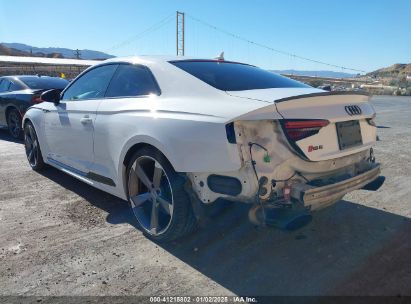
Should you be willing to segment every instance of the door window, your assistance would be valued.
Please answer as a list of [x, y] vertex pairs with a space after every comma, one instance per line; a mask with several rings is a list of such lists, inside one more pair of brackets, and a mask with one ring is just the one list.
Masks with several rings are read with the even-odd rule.
[[62, 100], [69, 101], [82, 100], [103, 98], [107, 89], [108, 85], [118, 66], [117, 64], [110, 64], [94, 68], [84, 74], [79, 78], [72, 83], [64, 93]]
[[121, 64], [118, 68], [113, 77], [108, 88], [105, 97], [125, 97], [147, 95], [153, 94], [160, 95], [160, 90], [157, 83], [154, 78], [151, 72], [147, 67], [139, 65], [125, 64]]
[[10, 82], [6, 79], [2, 79], [1, 81], [0, 79], [0, 93], [8, 91], [9, 89]]
[[21, 85], [16, 84], [13, 82], [11, 82], [9, 90], [12, 91], [16, 91], [24, 89], [20, 86]]

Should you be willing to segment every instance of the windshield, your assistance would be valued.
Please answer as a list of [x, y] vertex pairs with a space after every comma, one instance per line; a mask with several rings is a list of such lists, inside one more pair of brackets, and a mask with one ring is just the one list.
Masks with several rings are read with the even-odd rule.
[[258, 68], [254, 66], [239, 63], [219, 61], [195, 60], [184, 60], [182, 61], [172, 61], [170, 63], [192, 75], [217, 89], [225, 91], [237, 91], [263, 89], [274, 88], [309, 88], [310, 86], [263, 69]]
[[64, 89], [67, 85], [69, 82], [66, 80], [61, 78], [53, 77], [42, 77], [24, 76], [18, 78], [24, 83], [31, 89]]

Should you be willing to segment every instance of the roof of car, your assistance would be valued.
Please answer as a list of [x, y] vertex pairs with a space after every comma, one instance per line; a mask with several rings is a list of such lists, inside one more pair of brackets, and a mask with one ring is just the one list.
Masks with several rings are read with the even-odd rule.
[[27, 80], [29, 79], [27, 78], [35, 79], [39, 79], [37, 78], [44, 79], [56, 79], [67, 80], [60, 77], [56, 77], [39, 75], [9, 75], [5, 76], [1, 76], [0, 79], [5, 79], [18, 81], [23, 81], [22, 78], [24, 78]]
[[18, 79], [23, 77], [26, 78], [51, 78], [64, 79], [60, 77], [49, 76], [45, 75], [6, 75], [4, 76], [0, 76], [0, 78], [9, 78]]
[[[169, 56], [163, 55], [153, 56], [143, 55], [141, 56], [119, 57], [117, 57], [105, 60], [98, 64], [102, 64], [110, 62], [114, 63], [117, 62], [125, 62], [135, 64], [145, 64], [164, 63], [172, 61], [220, 61], [212, 58], [186, 57], [188, 56]], [[226, 62], [232, 62], [230, 61], [223, 61]]]
[[27, 57], [11, 56], [0, 56], [0, 62], [7, 62], [27, 64], [31, 63], [36, 64], [68, 65], [89, 66], [98, 65], [103, 64], [109, 62], [127, 62], [137, 64], [146, 64], [163, 63], [171, 61], [188, 60], [204, 61], [213, 60], [212, 58], [198, 58], [192, 57], [180, 56], [158, 55], [152, 56], [140, 55], [142, 56], [118, 57], [108, 59], [103, 61], [95, 60], [83, 60], [60, 58]]
[[157, 55], [141, 55], [139, 56], [118, 57], [111, 58], [104, 61], [106, 62], [110, 61], [117, 62], [125, 62], [123, 61], [130, 62], [150, 61], [157, 62], [164, 62], [176, 60], [191, 59], [197, 59], [195, 58], [190, 58], [183, 56], [177, 56]]
[[31, 78], [59, 78], [61, 77], [56, 77], [44, 75], [12, 75], [8, 77], [22, 78], [20, 77]]

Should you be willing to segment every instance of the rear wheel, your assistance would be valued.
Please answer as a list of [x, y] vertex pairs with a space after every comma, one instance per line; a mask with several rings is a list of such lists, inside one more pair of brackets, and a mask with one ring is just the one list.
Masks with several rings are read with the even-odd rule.
[[39, 142], [33, 125], [30, 121], [25, 124], [24, 131], [24, 140], [26, 155], [29, 163], [32, 168], [32, 169], [37, 171], [42, 169], [45, 165], [43, 160]]
[[127, 169], [127, 188], [129, 201], [133, 212], [138, 224], [145, 235], [149, 238], [158, 241], [171, 241], [191, 232], [196, 226], [192, 224], [195, 220], [190, 203], [189, 198], [184, 189], [184, 178], [178, 175], [160, 152], [150, 147], [145, 147], [136, 152], [131, 159]]
[[7, 115], [7, 119], [8, 129], [13, 138], [18, 139], [22, 138], [22, 118], [18, 110], [13, 108], [14, 109], [9, 110]]

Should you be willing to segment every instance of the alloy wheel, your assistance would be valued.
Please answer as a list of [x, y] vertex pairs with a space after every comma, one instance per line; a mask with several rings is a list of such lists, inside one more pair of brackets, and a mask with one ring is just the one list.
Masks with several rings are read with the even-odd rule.
[[153, 158], [148, 156], [141, 156], [135, 160], [129, 171], [128, 181], [129, 197], [130, 203], [134, 214], [141, 227], [148, 233], [154, 236], [158, 236], [166, 232], [171, 223], [173, 216], [173, 197], [172, 188], [168, 177], [165, 171], [159, 162]]
[[8, 118], [8, 124], [9, 130], [11, 134], [14, 138], [18, 138], [20, 136], [21, 130], [21, 119], [19, 115], [21, 115], [15, 110], [13, 110], [9, 113]]
[[39, 145], [33, 128], [32, 125], [28, 124], [25, 129], [25, 149], [27, 158], [31, 166], [34, 167], [36, 166], [38, 162], [39, 150]]

